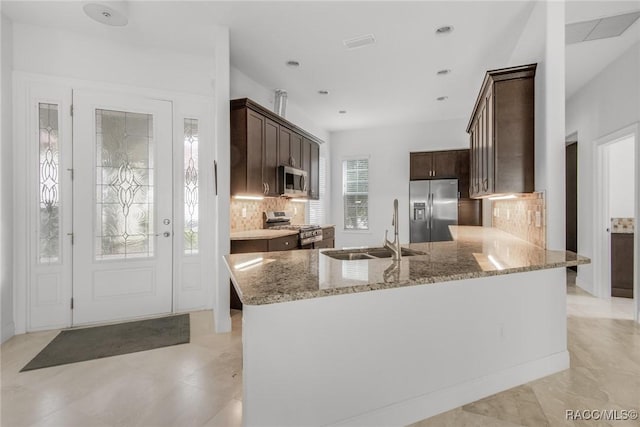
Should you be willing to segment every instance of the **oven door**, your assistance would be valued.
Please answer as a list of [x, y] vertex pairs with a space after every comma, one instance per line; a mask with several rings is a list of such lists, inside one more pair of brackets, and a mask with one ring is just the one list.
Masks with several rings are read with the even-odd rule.
[[307, 172], [305, 171], [287, 166], [279, 166], [280, 188], [280, 194], [284, 196], [296, 197], [307, 196], [308, 181], [307, 180]]

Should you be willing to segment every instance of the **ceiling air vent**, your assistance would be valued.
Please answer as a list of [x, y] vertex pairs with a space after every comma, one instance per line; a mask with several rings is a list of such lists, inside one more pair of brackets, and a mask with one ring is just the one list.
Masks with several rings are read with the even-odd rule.
[[566, 44], [572, 44], [587, 41], [615, 37], [619, 36], [625, 32], [640, 16], [640, 10], [634, 12], [587, 21], [568, 24], [565, 27]]
[[343, 40], [344, 45], [350, 50], [359, 48], [375, 44], [375, 38], [373, 34], [364, 35], [349, 39]]

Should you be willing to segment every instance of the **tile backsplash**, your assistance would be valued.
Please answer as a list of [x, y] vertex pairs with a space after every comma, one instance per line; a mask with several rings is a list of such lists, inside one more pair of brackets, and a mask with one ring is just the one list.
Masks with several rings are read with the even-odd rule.
[[[286, 198], [266, 198], [260, 201], [248, 200], [241, 200], [231, 199], [230, 208], [231, 232], [242, 231], [259, 229], [263, 229], [263, 211], [273, 211], [278, 210], [290, 212], [292, 215], [292, 224], [305, 224], [305, 217], [306, 203], [292, 202]], [[246, 209], [246, 216], [243, 218], [243, 208]]]
[[634, 218], [611, 218], [611, 233], [627, 233], [631, 234], [634, 233]]
[[533, 196], [520, 199], [498, 200], [493, 201], [492, 223], [493, 227], [497, 228], [542, 248], [546, 248], [546, 214], [545, 201], [543, 193], [535, 193]]

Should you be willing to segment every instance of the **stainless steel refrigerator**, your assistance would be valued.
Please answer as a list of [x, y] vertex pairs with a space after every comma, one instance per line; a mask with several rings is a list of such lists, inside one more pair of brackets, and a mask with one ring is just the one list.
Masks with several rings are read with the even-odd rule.
[[458, 225], [458, 179], [442, 179], [440, 180], [426, 180], [410, 181], [410, 243], [442, 241], [452, 240], [448, 225]]

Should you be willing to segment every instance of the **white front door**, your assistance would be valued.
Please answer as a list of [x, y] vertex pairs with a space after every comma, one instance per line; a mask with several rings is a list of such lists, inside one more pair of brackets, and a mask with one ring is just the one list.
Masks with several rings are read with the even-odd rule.
[[117, 94], [73, 90], [73, 162], [74, 166], [73, 189], [74, 198], [73, 207], [73, 325], [134, 318], [172, 312], [173, 191], [172, 186], [172, 102]]

